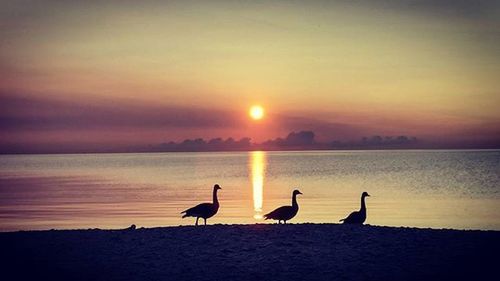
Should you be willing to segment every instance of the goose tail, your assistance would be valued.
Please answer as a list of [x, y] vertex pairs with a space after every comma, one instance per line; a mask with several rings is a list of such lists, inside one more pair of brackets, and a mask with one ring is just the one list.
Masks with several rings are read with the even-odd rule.
[[345, 221], [345, 219], [341, 219], [341, 220], [338, 221], [341, 222]]

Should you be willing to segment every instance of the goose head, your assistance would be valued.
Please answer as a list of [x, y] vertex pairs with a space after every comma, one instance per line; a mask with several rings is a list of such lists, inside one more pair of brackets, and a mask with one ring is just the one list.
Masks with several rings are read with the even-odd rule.
[[369, 197], [370, 196], [367, 192], [363, 192], [362, 195], [362, 197]]
[[221, 190], [222, 188], [217, 184], [214, 185], [214, 190]]
[[293, 195], [295, 196], [299, 194], [303, 194], [298, 190], [297, 189], [293, 191]]

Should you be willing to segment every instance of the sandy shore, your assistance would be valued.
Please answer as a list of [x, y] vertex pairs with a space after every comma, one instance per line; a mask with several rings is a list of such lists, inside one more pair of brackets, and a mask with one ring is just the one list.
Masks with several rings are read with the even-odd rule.
[[500, 248], [500, 231], [473, 231], [443, 230], [326, 224], [268, 225], [218, 225], [203, 227], [173, 227], [127, 230], [64, 230], [0, 233], [0, 243], [2, 262], [2, 275], [14, 278], [5, 280], [214, 280], [402, 280], [482, 278], [497, 275], [498, 256]]

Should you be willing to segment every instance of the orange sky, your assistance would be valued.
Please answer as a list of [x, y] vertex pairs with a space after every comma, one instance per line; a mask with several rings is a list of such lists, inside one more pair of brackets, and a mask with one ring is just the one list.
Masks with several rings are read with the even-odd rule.
[[[250, 137], [257, 141], [281, 136], [293, 130], [314, 130], [320, 139], [356, 139], [366, 135], [406, 135], [443, 142], [470, 141], [497, 142], [500, 138], [500, 95], [498, 78], [500, 74], [500, 26], [499, 5], [493, 1], [466, 3], [450, 1], [378, 1], [281, 1], [259, 2], [209, 1], [172, 1], [167, 3], [123, 1], [103, 4], [82, 2], [64, 3], [57, 1], [3, 1], [0, 5], [0, 97], [2, 105], [0, 144], [30, 141], [37, 144], [106, 143], [143, 144], [198, 137]], [[248, 108], [254, 103], [263, 104], [268, 115], [256, 125], [247, 118]], [[102, 122], [91, 114], [96, 111], [115, 122]], [[69, 118], [65, 108], [78, 111], [80, 115]], [[53, 116], [42, 121], [40, 116], [51, 112]], [[204, 116], [191, 117], [193, 112], [204, 112]], [[141, 112], [149, 112], [141, 123]]]

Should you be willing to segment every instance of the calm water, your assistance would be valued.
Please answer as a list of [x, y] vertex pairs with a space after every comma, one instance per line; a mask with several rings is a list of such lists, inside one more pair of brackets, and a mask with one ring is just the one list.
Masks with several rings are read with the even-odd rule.
[[304, 193], [299, 199], [300, 210], [293, 222], [337, 222], [350, 212], [359, 208], [360, 195], [364, 190], [373, 195], [367, 199], [368, 213], [367, 223], [376, 225], [486, 229], [500, 229], [500, 150], [483, 151], [345, 151], [198, 153], [104, 154], [64, 155], [0, 155], [0, 230], [67, 228], [123, 228], [135, 223], [139, 227], [192, 224], [194, 219], [181, 219], [179, 212], [198, 203], [211, 201], [212, 184], [219, 183], [223, 189], [219, 193], [221, 208], [215, 218], [210, 219], [208, 223], [250, 223], [263, 222], [261, 215], [281, 205], [290, 204], [291, 191], [297, 187]]

